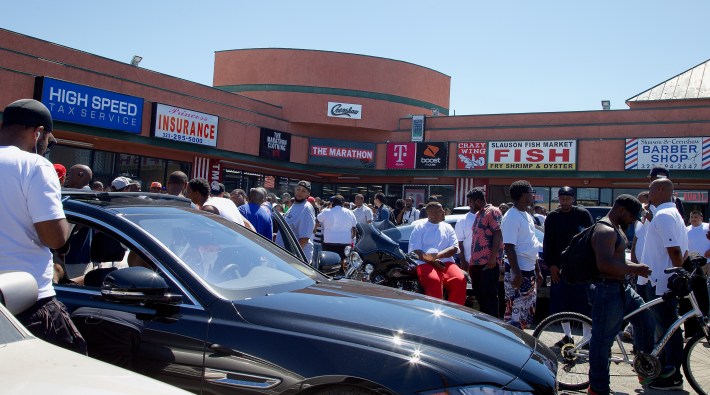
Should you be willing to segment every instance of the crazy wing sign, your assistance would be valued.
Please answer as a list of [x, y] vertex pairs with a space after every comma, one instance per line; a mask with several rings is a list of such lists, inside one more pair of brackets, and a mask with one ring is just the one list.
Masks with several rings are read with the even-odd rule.
[[457, 145], [457, 169], [476, 170], [486, 170], [486, 154], [487, 142], [459, 142]]
[[488, 145], [488, 170], [576, 170], [576, 150], [577, 140], [528, 141], [491, 141]]

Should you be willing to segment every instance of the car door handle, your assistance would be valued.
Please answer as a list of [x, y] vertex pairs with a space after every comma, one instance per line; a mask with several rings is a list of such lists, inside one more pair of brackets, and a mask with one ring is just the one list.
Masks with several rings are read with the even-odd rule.
[[215, 353], [225, 355], [233, 355], [237, 354], [234, 350], [228, 347], [224, 346], [220, 344], [211, 344], [209, 347], [210, 350]]

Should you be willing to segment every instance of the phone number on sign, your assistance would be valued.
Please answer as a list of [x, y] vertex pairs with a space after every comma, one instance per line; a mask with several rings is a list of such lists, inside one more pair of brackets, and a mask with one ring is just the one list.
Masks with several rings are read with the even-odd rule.
[[160, 137], [173, 140], [193, 143], [202, 144], [204, 143], [204, 139], [199, 137], [181, 135], [179, 134], [171, 134], [165, 133]]
[[[673, 169], [679, 170], [685, 169], [692, 170], [696, 169], [699, 170], [702, 168], [698, 165], [693, 163], [690, 164], [686, 163], [660, 163], [660, 164], [670, 170]], [[659, 163], [655, 164], [643, 164], [638, 167], [641, 169], [650, 169], [659, 164]]]

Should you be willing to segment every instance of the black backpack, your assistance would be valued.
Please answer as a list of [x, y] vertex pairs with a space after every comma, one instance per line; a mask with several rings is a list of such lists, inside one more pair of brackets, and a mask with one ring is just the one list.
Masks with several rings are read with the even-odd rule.
[[586, 228], [574, 236], [570, 242], [569, 246], [561, 253], [561, 267], [560, 275], [563, 280], [571, 284], [581, 284], [588, 283], [600, 274], [596, 262], [596, 257], [592, 245], [592, 236], [595, 228], [598, 223], [603, 223], [613, 228], [613, 225], [605, 221], [599, 220], [589, 227]]

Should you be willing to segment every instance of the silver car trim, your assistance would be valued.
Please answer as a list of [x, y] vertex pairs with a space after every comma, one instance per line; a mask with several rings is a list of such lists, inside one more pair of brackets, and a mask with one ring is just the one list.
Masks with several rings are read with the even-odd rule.
[[[162, 273], [168, 277], [180, 290], [184, 297], [190, 301], [192, 305], [183, 303], [179, 306], [183, 307], [204, 310], [203, 306], [199, 303], [195, 297], [183, 287], [181, 283], [151, 254], [141, 246], [134, 238], [130, 237], [124, 232], [111, 225], [109, 225], [102, 221], [99, 221], [92, 217], [71, 211], [65, 211], [66, 214], [83, 219], [90, 223], [94, 223], [111, 230], [123, 238], [128, 241], [146, 256], [161, 269]], [[122, 218], [125, 221], [132, 225], [138, 230], [158, 244], [164, 247], [157, 239], [132, 222]], [[79, 288], [69, 287], [71, 290], [80, 289], [80, 293], [98, 294], [101, 292]], [[178, 258], [169, 249], [165, 248], [174, 258]]]
[[[236, 387], [258, 389], [262, 390], [272, 388], [280, 384], [282, 380], [271, 377], [260, 376], [251, 374], [205, 368], [204, 379], [209, 382], [216, 384]], [[230, 378], [228, 377], [229, 374], [237, 375], [242, 379]]]

